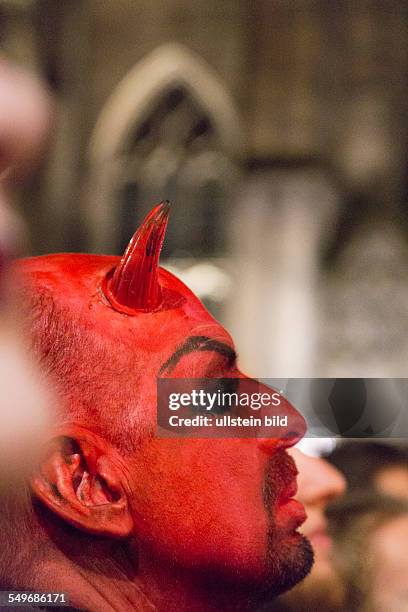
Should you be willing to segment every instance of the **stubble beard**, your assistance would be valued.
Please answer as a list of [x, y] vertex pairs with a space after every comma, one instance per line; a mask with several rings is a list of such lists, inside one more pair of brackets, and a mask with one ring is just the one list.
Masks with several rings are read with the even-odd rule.
[[278, 527], [276, 519], [276, 514], [281, 494], [297, 474], [297, 470], [293, 459], [284, 451], [280, 451], [273, 456], [269, 462], [266, 470], [264, 484], [264, 504], [270, 520], [270, 527], [267, 538], [266, 564], [267, 574], [266, 584], [268, 597], [273, 598], [290, 589], [306, 577], [312, 568], [314, 557], [313, 549], [308, 539], [294, 529], [290, 531]]

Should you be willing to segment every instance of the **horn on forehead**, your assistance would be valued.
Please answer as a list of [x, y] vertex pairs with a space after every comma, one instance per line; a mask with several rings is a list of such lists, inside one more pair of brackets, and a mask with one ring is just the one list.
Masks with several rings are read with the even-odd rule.
[[119, 264], [105, 279], [103, 286], [104, 293], [115, 310], [128, 314], [153, 311], [159, 307], [162, 301], [162, 293], [158, 278], [158, 262], [167, 226], [170, 205], [169, 201], [163, 201], [151, 210], [131, 239]]

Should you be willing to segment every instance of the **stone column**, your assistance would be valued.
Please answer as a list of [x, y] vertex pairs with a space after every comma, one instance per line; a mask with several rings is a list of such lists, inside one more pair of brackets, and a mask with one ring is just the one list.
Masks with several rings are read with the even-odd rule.
[[236, 282], [230, 309], [229, 325], [236, 340], [242, 365], [256, 377], [304, 377], [316, 375], [316, 343], [320, 312], [318, 300], [319, 250], [325, 237], [330, 233], [336, 207], [336, 196], [328, 180], [320, 170], [301, 166], [276, 169], [272, 167], [255, 171], [246, 183], [237, 207], [234, 237], [233, 272]]

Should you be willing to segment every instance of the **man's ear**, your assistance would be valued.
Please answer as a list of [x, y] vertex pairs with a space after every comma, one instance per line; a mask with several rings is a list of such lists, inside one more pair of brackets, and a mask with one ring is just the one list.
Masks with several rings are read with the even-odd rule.
[[59, 430], [50, 441], [36, 472], [31, 479], [31, 486], [34, 493], [49, 509], [74, 526], [87, 532], [110, 537], [128, 537], [133, 529], [133, 522], [128, 503], [128, 491], [125, 478], [126, 470], [117, 451], [100, 437], [82, 427], [74, 425], [67, 425]]

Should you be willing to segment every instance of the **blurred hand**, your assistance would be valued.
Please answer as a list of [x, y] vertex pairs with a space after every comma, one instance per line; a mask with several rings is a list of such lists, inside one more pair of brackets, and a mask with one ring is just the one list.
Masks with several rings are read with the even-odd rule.
[[33, 460], [43, 431], [47, 424], [50, 404], [50, 392], [37, 367], [29, 357], [28, 342], [23, 338], [18, 287], [9, 265], [10, 260], [18, 253], [18, 247], [23, 230], [23, 223], [9, 204], [9, 192], [12, 187], [11, 178], [22, 178], [34, 170], [46, 140], [51, 110], [51, 101], [45, 89], [35, 77], [12, 65], [4, 58], [0, 56], [0, 486], [3, 488], [13, 484], [17, 475], [22, 476]]

